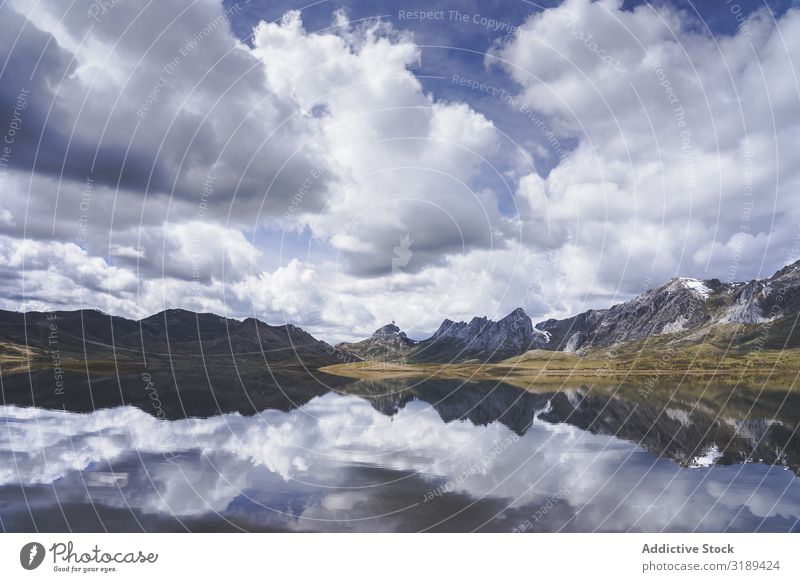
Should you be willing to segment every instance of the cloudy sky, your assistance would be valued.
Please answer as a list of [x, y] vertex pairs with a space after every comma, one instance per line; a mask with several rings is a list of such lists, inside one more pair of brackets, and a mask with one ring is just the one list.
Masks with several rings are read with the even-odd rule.
[[677, 274], [730, 281], [766, 276], [800, 256], [800, 7], [788, 0], [588, 2], [324, 0], [306, 5], [296, 1], [144, 0], [78, 0], [74, 2], [6, 0], [0, 8], [0, 307], [8, 309], [93, 308], [138, 319], [172, 306], [299, 325], [326, 340], [356, 339], [392, 319], [418, 338], [435, 329], [443, 318], [502, 317], [522, 305], [536, 322], [622, 301]]

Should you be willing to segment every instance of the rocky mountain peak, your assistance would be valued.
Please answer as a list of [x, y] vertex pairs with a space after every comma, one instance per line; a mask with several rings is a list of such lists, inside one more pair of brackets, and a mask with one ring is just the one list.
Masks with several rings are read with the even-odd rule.
[[442, 324], [431, 339], [449, 339], [465, 343], [468, 350], [523, 350], [532, 347], [542, 347], [548, 342], [549, 338], [548, 334], [534, 327], [530, 318], [522, 308], [518, 308], [497, 322], [484, 317], [475, 317], [468, 324], [462, 321], [457, 323], [447, 319]]
[[518, 307], [507, 316], [507, 318], [513, 317], [514, 318], [528, 317], [527, 313], [526, 313], [522, 307]]
[[402, 331], [394, 322], [381, 327], [374, 332], [371, 337], [371, 340], [379, 344], [397, 344], [412, 345], [417, 342], [407, 337], [406, 333]]
[[353, 343], [344, 342], [337, 345], [337, 349], [355, 355], [360, 358], [370, 360], [404, 360], [409, 350], [413, 348], [417, 343], [406, 335], [394, 321], [379, 328], [368, 338], [359, 342]]
[[392, 338], [396, 336], [405, 336], [405, 333], [401, 331], [399, 327], [393, 322], [391, 324], [387, 324], [377, 329], [372, 335], [372, 339], [381, 339]]

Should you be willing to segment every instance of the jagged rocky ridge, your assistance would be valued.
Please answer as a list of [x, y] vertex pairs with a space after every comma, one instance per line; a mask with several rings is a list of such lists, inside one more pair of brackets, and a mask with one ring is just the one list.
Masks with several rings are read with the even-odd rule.
[[414, 361], [427, 362], [458, 361], [477, 359], [483, 361], [492, 361], [504, 359], [534, 349], [546, 347], [549, 341], [549, 334], [534, 327], [530, 318], [523, 309], [518, 308], [507, 316], [495, 322], [484, 317], [475, 317], [469, 322], [456, 322], [446, 319], [432, 337], [419, 343], [413, 357]]
[[475, 317], [469, 322], [456, 322], [446, 319], [430, 338], [417, 342], [410, 339], [393, 323], [377, 330], [369, 339], [360, 342], [337, 344], [338, 349], [363, 359], [402, 362], [459, 362], [471, 360], [496, 361], [520, 354], [532, 349], [545, 347], [550, 339], [548, 334], [534, 327], [530, 318], [520, 307], [497, 322], [484, 317]]

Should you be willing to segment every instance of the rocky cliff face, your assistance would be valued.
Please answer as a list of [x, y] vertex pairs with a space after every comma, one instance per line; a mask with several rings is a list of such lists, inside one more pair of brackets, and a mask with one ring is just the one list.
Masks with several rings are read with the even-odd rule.
[[[657, 289], [650, 290], [627, 302], [616, 305], [606, 310], [591, 310], [564, 320], [549, 320], [538, 323], [537, 328], [550, 333], [552, 339], [548, 348], [565, 351], [582, 352], [591, 348], [606, 347], [658, 335], [675, 333], [717, 325], [730, 324], [761, 325], [796, 315], [800, 309], [800, 261], [782, 269], [770, 278], [742, 283], [725, 284], [716, 279], [702, 281], [684, 277], [672, 279]], [[778, 326], [769, 333], [777, 333], [782, 327]]]
[[519, 353], [533, 347], [543, 347], [549, 342], [549, 335], [541, 330], [534, 327], [531, 320], [521, 307], [499, 321], [495, 322], [484, 317], [475, 317], [468, 323], [445, 320], [430, 340], [453, 340], [464, 344], [464, 349], [470, 351], [488, 352], [501, 351], [515, 351]]

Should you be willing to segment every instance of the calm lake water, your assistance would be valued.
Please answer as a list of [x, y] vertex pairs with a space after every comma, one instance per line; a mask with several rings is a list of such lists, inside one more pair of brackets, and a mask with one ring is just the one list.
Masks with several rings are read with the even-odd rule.
[[[635, 386], [540, 388], [531, 393], [506, 384], [447, 381], [340, 382], [332, 389], [312, 380], [261, 380], [238, 385], [228, 376], [205, 395], [197, 379], [182, 383], [144, 376], [158, 391], [160, 409], [154, 406], [140, 374], [124, 379], [72, 380], [73, 394], [60, 401], [38, 383], [27, 393], [5, 377], [5, 405], [0, 407], [0, 527], [5, 531], [770, 531], [797, 531], [800, 518], [800, 444], [797, 434], [800, 406], [793, 391], [738, 386], [663, 386], [645, 395]], [[106, 408], [94, 410], [82, 390], [89, 387]], [[190, 394], [204, 403], [201, 411], [186, 409]], [[207, 409], [211, 401], [222, 403], [215, 415]], [[120, 396], [115, 403], [104, 390]]]

